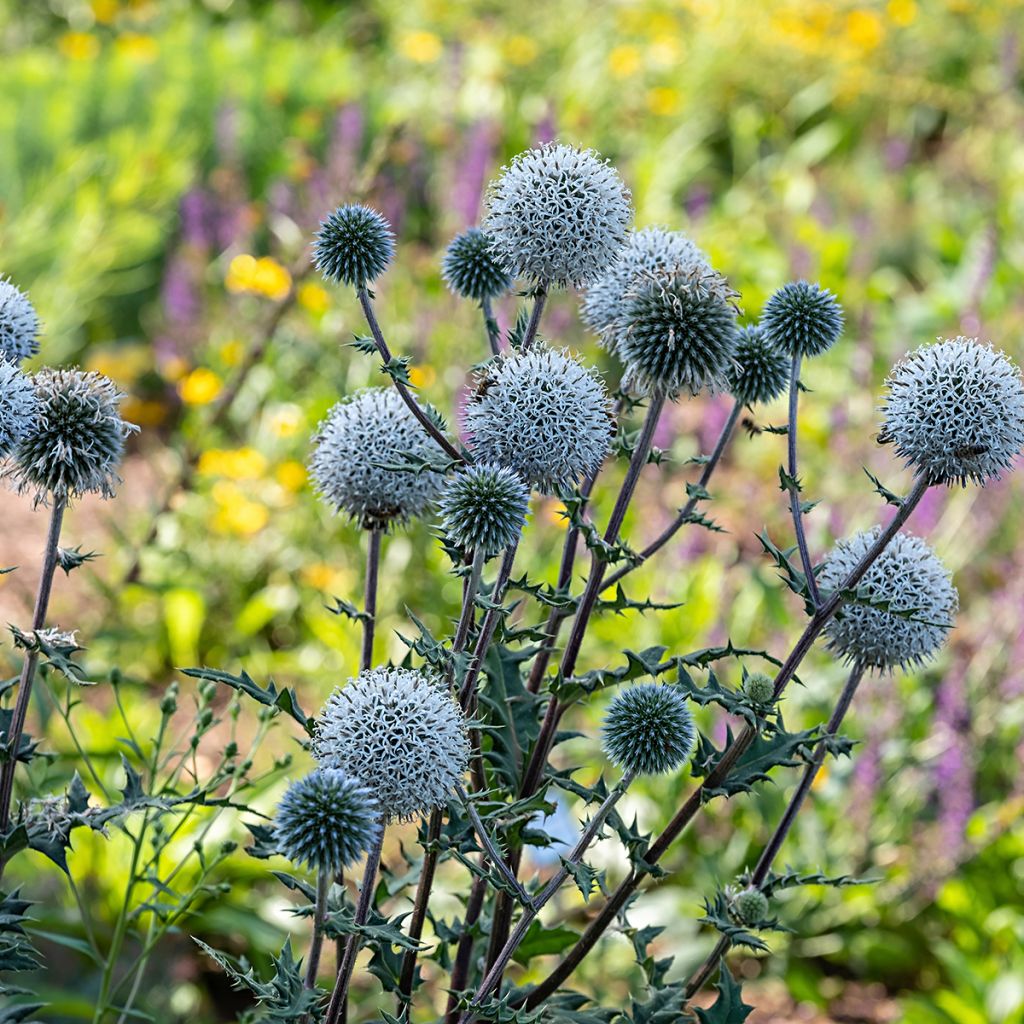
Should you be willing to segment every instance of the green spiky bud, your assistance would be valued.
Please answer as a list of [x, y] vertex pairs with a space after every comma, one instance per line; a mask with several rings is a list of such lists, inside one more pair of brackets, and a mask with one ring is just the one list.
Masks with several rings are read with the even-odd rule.
[[333, 282], [362, 287], [380, 276], [393, 258], [395, 250], [394, 235], [386, 219], [376, 211], [366, 206], [353, 204], [337, 208], [321, 223], [314, 246], [313, 262], [324, 277]]
[[442, 263], [442, 277], [452, 291], [459, 296], [477, 301], [498, 296], [508, 291], [512, 285], [512, 280], [495, 261], [492, 254], [492, 241], [489, 235], [478, 228], [471, 228], [454, 238], [447, 248]]
[[642, 684], [628, 687], [619, 692], [611, 703], [602, 726], [605, 752], [611, 760], [626, 771], [641, 774], [661, 774], [673, 771], [691, 757], [696, 741], [696, 729], [685, 696], [678, 687], [659, 684]]
[[830, 291], [804, 281], [787, 283], [775, 292], [764, 307], [760, 322], [768, 341], [791, 357], [797, 356], [806, 357], [818, 355], [826, 351], [838, 340], [844, 325], [843, 311], [836, 298]]

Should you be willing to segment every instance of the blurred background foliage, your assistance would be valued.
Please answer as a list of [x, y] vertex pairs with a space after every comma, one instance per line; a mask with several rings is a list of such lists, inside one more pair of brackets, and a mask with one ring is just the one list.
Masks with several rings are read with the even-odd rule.
[[[898, 490], [908, 479], [874, 439], [878, 389], [893, 359], [938, 335], [978, 335], [1024, 359], [1024, 170], [1020, 3], [1009, 0], [675, 0], [567, 0], [525, 7], [484, 0], [364, 0], [352, 3], [239, 0], [0, 0], [0, 269], [31, 295], [46, 323], [40, 362], [80, 364], [112, 375], [126, 391], [125, 413], [141, 425], [116, 504], [85, 502], [69, 517], [67, 537], [105, 555], [57, 587], [54, 615], [89, 647], [83, 662], [99, 682], [121, 669], [116, 693], [141, 736], [155, 729], [157, 700], [177, 668], [205, 663], [294, 686], [311, 711], [358, 662], [358, 631], [325, 609], [333, 596], [359, 601], [363, 557], [358, 532], [324, 511], [307, 487], [304, 463], [317, 422], [340, 394], [379, 380], [375, 361], [343, 346], [364, 329], [354, 300], [308, 274], [308, 239], [322, 215], [338, 203], [363, 198], [387, 214], [401, 239], [397, 263], [379, 284], [380, 312], [392, 347], [414, 359], [413, 381], [457, 422], [458, 395], [486, 349], [478, 311], [457, 304], [442, 287], [438, 258], [451, 235], [477, 221], [485, 181], [516, 151], [549, 137], [597, 148], [616, 163], [634, 192], [638, 223], [686, 229], [730, 278], [750, 318], [779, 283], [804, 275], [836, 290], [849, 315], [845, 341], [806, 369], [801, 424], [807, 497], [824, 499], [809, 521], [814, 551], [885, 514], [860, 465]], [[951, 647], [933, 667], [866, 686], [851, 731], [862, 742], [853, 761], [831, 765], [783, 858], [796, 867], [871, 875], [877, 885], [839, 891], [800, 890], [781, 910], [795, 934], [775, 940], [776, 956], [740, 962], [761, 1010], [751, 1020], [848, 1020], [972, 1024], [1024, 1022], [1024, 636], [1023, 476], [994, 487], [932, 494], [913, 521], [955, 572], [963, 609]], [[617, 662], [619, 650], [659, 643], [681, 652], [731, 640], [784, 654], [800, 619], [753, 537], [765, 524], [778, 541], [790, 537], [777, 475], [781, 439], [755, 430], [783, 417], [772, 407], [734, 441], [708, 510], [729, 533], [693, 530], [633, 579], [629, 595], [683, 603], [673, 611], [600, 619], [584, 651], [585, 667]], [[163, 948], [146, 1007], [159, 1020], [231, 1020], [224, 982], [190, 947], [188, 934], [264, 956], [295, 926], [260, 866], [239, 852], [216, 868], [232, 892], [211, 892]], [[678, 873], [642, 898], [633, 920], [668, 925], [660, 947], [691, 968], [713, 941], [696, 923], [702, 898], [750, 863], [794, 780], [711, 810], [669, 859]], [[436, 633], [456, 614], [460, 591], [428, 523], [386, 540], [377, 658], [402, 657], [412, 609]], [[726, 400], [702, 399], [674, 407], [657, 441], [672, 457], [645, 477], [626, 531], [635, 541], [655, 534], [684, 498], [685, 459], [709, 448], [727, 411]], [[25, 623], [45, 524], [24, 499], [3, 493], [0, 563], [23, 569], [0, 578], [0, 613]], [[111, 928], [122, 896], [125, 849], [90, 836], [70, 859], [99, 927]], [[117, 782], [120, 745], [110, 685], [81, 692], [77, 737]], [[21, 865], [47, 930], [74, 935], [80, 917], [64, 880], [27, 856]], [[537, 501], [521, 568], [553, 581], [564, 524], [554, 501]], [[843, 672], [819, 653], [788, 703], [791, 723], [821, 720]], [[586, 983], [611, 1000], [639, 983], [627, 941], [612, 938], [585, 971]], [[70, 948], [47, 947], [64, 987], [56, 1020], [91, 1019], [92, 981]], [[615, 382], [616, 369], [579, 326], [574, 295], [556, 296], [541, 333], [586, 352]], [[34, 768], [33, 791], [60, 792], [78, 757], [63, 721], [45, 721], [50, 759]], [[644, 826], [658, 828], [690, 782], [681, 778], [632, 798]], [[597, 701], [574, 722], [588, 736], [563, 747], [563, 757], [597, 772]], [[266, 756], [306, 755], [278, 728]], [[210, 836], [241, 838], [238, 822], [217, 815]], [[271, 773], [261, 806], [272, 806], [282, 775]], [[506, 328], [516, 315], [513, 297], [498, 312]]]

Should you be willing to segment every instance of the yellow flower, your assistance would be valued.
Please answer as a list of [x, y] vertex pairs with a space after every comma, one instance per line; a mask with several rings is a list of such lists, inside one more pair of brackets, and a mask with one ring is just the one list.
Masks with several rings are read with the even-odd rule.
[[150, 36], [138, 33], [129, 32], [118, 37], [115, 42], [115, 47], [118, 53], [122, 54], [131, 59], [143, 63], [151, 63], [157, 58], [159, 51], [156, 41]]
[[72, 60], [91, 60], [98, 54], [100, 47], [99, 40], [92, 34], [81, 32], [66, 32], [58, 39], [58, 48], [63, 55]]
[[855, 46], [865, 51], [875, 49], [882, 41], [884, 37], [884, 25], [881, 18], [876, 12], [866, 9], [858, 9], [851, 12], [846, 18], [845, 33], [848, 40]]
[[318, 315], [323, 313], [327, 310], [329, 303], [329, 297], [326, 289], [313, 282], [306, 282], [299, 289], [297, 295], [297, 301], [304, 308], [310, 312]]
[[120, 411], [123, 418], [127, 421], [142, 427], [153, 427], [161, 425], [167, 418], [168, 409], [162, 402], [151, 399], [142, 399], [135, 396], [128, 396], [121, 402]]
[[625, 44], [614, 47], [608, 56], [608, 67], [612, 75], [617, 78], [628, 78], [634, 76], [640, 71], [642, 64], [641, 54], [636, 46]]
[[410, 369], [409, 374], [410, 383], [415, 387], [420, 388], [428, 387], [436, 380], [436, 372], [432, 366], [415, 366]]
[[649, 89], [646, 98], [647, 106], [653, 114], [661, 116], [669, 116], [678, 112], [680, 100], [680, 95], [677, 89], [662, 86]]
[[251, 293], [260, 294], [277, 301], [283, 300], [289, 293], [291, 288], [291, 276], [287, 269], [270, 257], [262, 257], [258, 259], [249, 254], [239, 254], [233, 258], [229, 266], [225, 281], [227, 289], [234, 293]]
[[219, 355], [224, 364], [231, 367], [237, 366], [241, 362], [245, 349], [243, 342], [238, 339], [231, 339], [220, 345]]
[[202, 405], [213, 401], [220, 393], [222, 389], [222, 382], [219, 376], [207, 368], [200, 367], [195, 369], [179, 383], [179, 393], [183, 402], [190, 405]]
[[250, 536], [262, 530], [267, 524], [269, 520], [269, 511], [265, 506], [257, 502], [244, 498], [239, 501], [223, 507], [214, 518], [214, 527], [223, 532], [228, 532], [243, 536]]
[[278, 406], [271, 414], [269, 421], [270, 430], [275, 436], [283, 438], [292, 437], [299, 431], [303, 423], [303, 416], [300, 408], [292, 404]]
[[118, 5], [117, 0], [91, 0], [90, 6], [94, 17], [99, 24], [108, 24], [112, 22], [118, 13]]
[[349, 583], [348, 574], [337, 568], [324, 563], [314, 563], [303, 568], [301, 574], [303, 581], [312, 588], [319, 591], [338, 592], [344, 591]]
[[267, 469], [267, 459], [258, 451], [248, 446], [235, 449], [210, 449], [201, 453], [198, 465], [199, 474], [223, 476], [233, 480], [252, 480], [261, 478]]
[[405, 33], [399, 43], [400, 52], [409, 59], [419, 63], [432, 63], [438, 60], [443, 51], [443, 46], [439, 37], [432, 32], [422, 30]]
[[305, 485], [307, 477], [306, 469], [300, 462], [293, 460], [282, 462], [275, 470], [275, 477], [280, 486], [286, 490], [293, 493], [300, 491]]
[[506, 58], [512, 63], [518, 65], [526, 65], [535, 60], [539, 52], [539, 48], [535, 40], [525, 35], [518, 34], [510, 37], [505, 44], [504, 51]]
[[889, 0], [887, 7], [887, 13], [890, 20], [899, 26], [904, 27], [913, 23], [917, 15], [917, 5], [915, 0]]

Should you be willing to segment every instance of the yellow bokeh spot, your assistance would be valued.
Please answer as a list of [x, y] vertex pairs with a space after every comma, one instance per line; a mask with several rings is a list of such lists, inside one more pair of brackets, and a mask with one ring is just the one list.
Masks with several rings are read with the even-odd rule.
[[120, 411], [123, 419], [142, 427], [153, 427], [161, 425], [166, 419], [168, 411], [164, 403], [151, 399], [141, 399], [134, 396], [129, 396], [121, 402]]
[[88, 33], [80, 32], [67, 32], [58, 39], [58, 49], [66, 57], [72, 60], [88, 60], [93, 58], [99, 53], [100, 43], [97, 37]]
[[303, 568], [301, 572], [302, 580], [314, 590], [335, 592], [344, 590], [348, 583], [347, 574], [334, 567], [324, 563], [313, 563]]
[[420, 63], [432, 63], [439, 59], [443, 51], [442, 41], [435, 33], [422, 30], [407, 33], [403, 35], [399, 43], [400, 52], [407, 58]]
[[172, 356], [163, 363], [161, 371], [165, 379], [172, 382], [181, 380], [189, 371], [189, 364], [182, 356]]
[[653, 39], [647, 51], [647, 57], [651, 63], [661, 66], [668, 66], [676, 63], [680, 59], [682, 52], [680, 41], [676, 36], [666, 34]]
[[307, 477], [306, 469], [299, 461], [290, 460], [280, 464], [275, 471], [275, 478], [282, 488], [293, 493], [300, 491], [305, 485]]
[[91, 0], [90, 6], [94, 17], [97, 22], [101, 24], [108, 24], [112, 22], [118, 13], [118, 5], [117, 0]]
[[526, 65], [535, 60], [539, 53], [539, 47], [535, 40], [526, 35], [518, 34], [510, 37], [507, 41], [504, 48], [504, 54], [511, 63], [518, 65]]
[[298, 289], [297, 300], [300, 305], [310, 312], [318, 315], [323, 313], [327, 310], [329, 303], [329, 297], [327, 291], [318, 284], [311, 282], [306, 282]]
[[225, 365], [232, 367], [237, 366], [241, 361], [245, 351], [244, 343], [238, 339], [230, 339], [221, 345], [219, 351], [220, 358]]
[[101, 349], [90, 354], [86, 364], [86, 369], [100, 373], [124, 387], [130, 384], [152, 367], [152, 352], [148, 347], [140, 345], [131, 345], [108, 349]]
[[648, 108], [653, 114], [661, 116], [669, 116], [678, 112], [680, 104], [680, 95], [678, 90], [670, 87], [655, 87], [648, 91], [646, 98]]
[[190, 405], [202, 405], [213, 401], [222, 391], [222, 382], [219, 376], [207, 368], [199, 367], [187, 375], [179, 384], [179, 393], [183, 402]]
[[612, 49], [608, 58], [608, 64], [609, 70], [614, 77], [621, 78], [627, 78], [636, 75], [642, 67], [642, 59], [639, 49], [632, 45], [619, 45]]
[[115, 47], [118, 53], [122, 54], [131, 59], [143, 63], [151, 63], [158, 57], [159, 53], [158, 43], [151, 36], [138, 33], [126, 33], [116, 38]]
[[410, 383], [415, 387], [420, 388], [428, 387], [432, 385], [436, 379], [436, 372], [432, 366], [415, 366], [410, 369], [409, 374]]
[[820, 767], [816, 776], [812, 784], [812, 789], [817, 790], [821, 789], [828, 782], [829, 772], [828, 765], [824, 762]]
[[243, 498], [242, 500], [226, 505], [220, 509], [214, 519], [214, 527], [221, 531], [243, 536], [251, 536], [264, 528], [269, 520], [269, 512], [265, 506], [257, 502]]
[[569, 520], [566, 513], [566, 506], [561, 502], [555, 501], [545, 504], [543, 513], [546, 519], [555, 525], [562, 529], [568, 529], [569, 525]]
[[913, 23], [918, 13], [918, 8], [915, 0], [890, 0], [886, 8], [889, 19], [898, 26], [904, 27]]
[[301, 409], [295, 405], [284, 405], [274, 409], [269, 418], [269, 428], [275, 436], [283, 438], [292, 437], [300, 430], [304, 421]]
[[847, 16], [845, 26], [845, 33], [848, 40], [855, 46], [863, 50], [871, 50], [876, 48], [882, 41], [884, 37], [884, 25], [882, 19], [876, 12], [865, 9], [858, 9], [853, 11]]
[[201, 474], [222, 476], [235, 480], [254, 480], [263, 476], [267, 468], [267, 458], [257, 450], [247, 446], [236, 449], [210, 449], [201, 454], [197, 468]]
[[247, 293], [260, 294], [277, 301], [283, 300], [290, 293], [292, 281], [289, 271], [271, 257], [262, 257], [258, 259], [249, 254], [239, 254], [231, 260], [225, 280], [226, 287], [233, 293]]

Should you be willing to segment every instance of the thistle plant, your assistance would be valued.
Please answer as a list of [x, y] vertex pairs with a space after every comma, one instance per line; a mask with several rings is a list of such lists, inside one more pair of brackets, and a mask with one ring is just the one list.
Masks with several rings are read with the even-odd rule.
[[37, 411], [37, 404], [35, 390], [31, 378], [18, 368], [16, 364], [0, 357], [0, 458], [6, 457], [31, 430]]
[[39, 350], [40, 321], [35, 309], [28, 297], [9, 280], [0, 278], [0, 358], [16, 364], [35, 355]]

